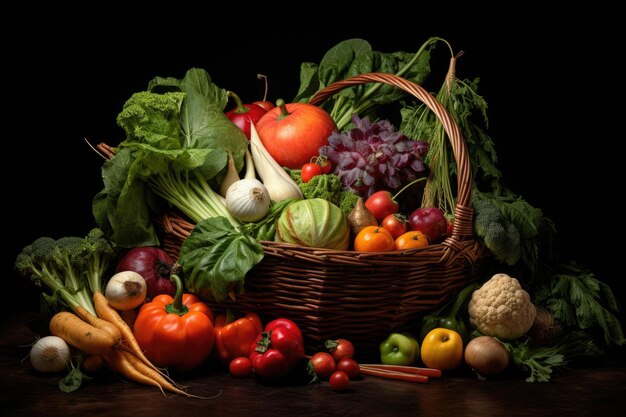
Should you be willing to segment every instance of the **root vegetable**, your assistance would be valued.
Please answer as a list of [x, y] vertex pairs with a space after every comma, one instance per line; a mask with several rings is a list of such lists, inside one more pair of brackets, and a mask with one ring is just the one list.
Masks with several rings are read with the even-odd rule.
[[37, 341], [31, 348], [29, 356], [32, 365], [38, 372], [58, 372], [64, 370], [69, 366], [71, 357], [69, 345], [61, 337], [55, 336], [45, 336]]
[[49, 327], [52, 335], [57, 336], [61, 338], [71, 345], [87, 353], [99, 355], [104, 354], [108, 354], [116, 348], [117, 344], [112, 336], [108, 333], [89, 324], [73, 313], [63, 311], [54, 315], [50, 321]]
[[145, 301], [147, 294], [147, 287], [146, 280], [138, 273], [134, 271], [123, 271], [117, 273], [111, 277], [107, 284], [105, 291], [105, 296], [109, 304], [118, 310], [131, 310], [139, 306]]
[[487, 376], [499, 374], [507, 369], [509, 365], [510, 359], [509, 353], [504, 344], [493, 337], [487, 336], [480, 336], [471, 340], [466, 346], [464, 355], [466, 364], [471, 368], [480, 374]]
[[377, 226], [378, 222], [370, 210], [365, 207], [364, 200], [360, 196], [354, 207], [347, 217], [351, 228], [351, 232], [353, 236], [356, 236], [364, 227], [369, 226]]

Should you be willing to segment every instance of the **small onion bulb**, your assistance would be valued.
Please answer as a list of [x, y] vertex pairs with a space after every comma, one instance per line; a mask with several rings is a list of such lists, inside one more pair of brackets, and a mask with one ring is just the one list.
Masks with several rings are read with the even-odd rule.
[[116, 309], [122, 311], [131, 310], [139, 306], [145, 301], [147, 294], [147, 285], [145, 280], [142, 275], [134, 271], [121, 271], [112, 276], [108, 282], [105, 291], [105, 296], [110, 305]]
[[254, 222], [264, 218], [269, 209], [271, 199], [268, 190], [262, 182], [256, 179], [250, 178], [244, 178], [233, 183], [228, 189], [226, 195], [226, 206], [229, 213], [238, 220], [245, 222]]
[[69, 366], [71, 356], [69, 346], [61, 337], [55, 336], [45, 336], [37, 341], [31, 348], [29, 356], [32, 365], [38, 372], [59, 372], [65, 369]]
[[495, 375], [504, 371], [508, 368], [510, 360], [510, 355], [504, 344], [495, 338], [490, 336], [480, 336], [471, 340], [467, 345], [465, 349], [464, 356], [466, 364], [481, 375]]

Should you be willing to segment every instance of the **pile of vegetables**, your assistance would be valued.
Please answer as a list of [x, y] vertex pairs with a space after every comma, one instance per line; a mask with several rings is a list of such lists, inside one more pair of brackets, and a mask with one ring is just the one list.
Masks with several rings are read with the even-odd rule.
[[[93, 199], [94, 228], [84, 237], [40, 238], [24, 248], [16, 260], [16, 272], [42, 287], [42, 311], [47, 313], [51, 334], [37, 341], [30, 356], [36, 370], [49, 371], [71, 370], [60, 386], [68, 392], [79, 387], [89, 363], [98, 360], [131, 380], [191, 397], [159, 368], [188, 372], [208, 362], [212, 354], [237, 377], [283, 378], [305, 358], [301, 330], [287, 317], [262, 325], [261, 318], [252, 312], [229, 312], [216, 316], [205, 301], [220, 302], [245, 290], [245, 275], [264, 258], [263, 240], [319, 248], [373, 252], [413, 250], [442, 242], [453, 233], [456, 165], [442, 125], [425, 107], [397, 88], [381, 84], [365, 84], [343, 90], [318, 107], [307, 103], [319, 89], [350, 76], [370, 72], [393, 73], [420, 84], [430, 75], [430, 52], [441, 43], [450, 51], [451, 65], [436, 96], [453, 116], [467, 142], [471, 162], [475, 236], [493, 253], [492, 268], [481, 281], [469, 284], [448, 304], [423, 316], [413, 335], [394, 334], [381, 343], [383, 364], [362, 365], [362, 374], [422, 382], [465, 364], [484, 377], [500, 374], [514, 366], [530, 381], [549, 381], [552, 371], [582, 357], [601, 355], [600, 345], [624, 345], [626, 340], [615, 314], [619, 309], [611, 289], [580, 265], [555, 263], [551, 249], [556, 226], [539, 210], [503, 185], [492, 140], [486, 133], [486, 102], [477, 93], [478, 82], [456, 78], [456, 54], [445, 40], [431, 37], [415, 53], [374, 51], [364, 39], [345, 40], [329, 50], [319, 63], [303, 63], [300, 72], [301, 84], [292, 102], [244, 104], [236, 94], [217, 86], [205, 70], [192, 67], [182, 79], [157, 77], [127, 100], [116, 120], [125, 135], [102, 166], [103, 189]], [[174, 261], [162, 250], [155, 218], [174, 210], [196, 225]], [[314, 355], [315, 380], [330, 379], [332, 387], [341, 391], [360, 371], [351, 354], [331, 361], [334, 346], [327, 353]], [[455, 340], [451, 358], [442, 357], [436, 345], [441, 338]], [[378, 117], [379, 109], [391, 105], [399, 109], [396, 122]], [[428, 368], [412, 369], [420, 359]], [[237, 105], [227, 112], [229, 98]]]

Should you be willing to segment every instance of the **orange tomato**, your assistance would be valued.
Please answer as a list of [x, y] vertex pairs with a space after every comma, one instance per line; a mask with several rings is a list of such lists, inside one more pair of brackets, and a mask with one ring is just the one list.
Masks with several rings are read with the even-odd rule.
[[394, 248], [394, 240], [391, 234], [385, 229], [379, 226], [366, 226], [356, 235], [354, 242], [354, 250], [368, 252], [381, 252], [392, 251]]
[[452, 370], [457, 368], [461, 365], [463, 358], [463, 340], [459, 333], [453, 330], [445, 328], [435, 328], [428, 333], [422, 342], [420, 352], [422, 361], [428, 367], [443, 370]]
[[399, 236], [395, 239], [394, 246], [394, 250], [404, 250], [422, 247], [429, 246], [429, 239], [425, 234], [420, 231], [409, 231]]

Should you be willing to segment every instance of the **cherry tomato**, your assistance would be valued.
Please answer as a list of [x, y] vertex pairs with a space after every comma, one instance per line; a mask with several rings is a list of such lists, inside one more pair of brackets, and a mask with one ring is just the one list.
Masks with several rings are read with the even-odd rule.
[[355, 351], [354, 345], [348, 340], [344, 338], [339, 338], [335, 340], [328, 340], [325, 342], [325, 346], [336, 362], [338, 362], [346, 358], [350, 359], [353, 358]]
[[312, 374], [313, 371], [318, 378], [324, 380], [328, 379], [336, 370], [336, 364], [335, 360], [332, 355], [326, 352], [318, 352], [313, 355], [309, 361], [309, 370]]
[[394, 250], [404, 250], [416, 248], [424, 247], [429, 245], [429, 240], [428, 236], [423, 233], [419, 231], [410, 231], [403, 234], [396, 239], [394, 243]]
[[394, 239], [389, 231], [379, 226], [366, 226], [358, 233], [354, 240], [354, 251], [373, 252], [385, 252], [394, 250]]
[[393, 213], [386, 216], [381, 222], [380, 226], [384, 228], [390, 232], [394, 239], [397, 239], [401, 235], [405, 233], [409, 230], [409, 225], [407, 217], [401, 214], [397, 213]]
[[325, 156], [321, 155], [315, 158], [315, 163], [321, 167], [322, 174], [329, 174], [332, 170], [332, 164], [330, 160]]
[[302, 166], [301, 173], [302, 180], [305, 184], [306, 183], [312, 179], [314, 177], [322, 174], [322, 170], [320, 166], [314, 163], [307, 163]]
[[347, 373], [343, 371], [336, 371], [329, 377], [329, 384], [333, 390], [337, 391], [341, 391], [347, 389], [350, 381], [349, 377]]
[[247, 357], [239, 357], [232, 360], [229, 365], [229, 370], [231, 374], [236, 377], [242, 378], [249, 377], [252, 373], [252, 367], [250, 359]]
[[336, 366], [336, 371], [343, 371], [347, 374], [350, 379], [356, 378], [360, 373], [360, 367], [358, 363], [354, 359], [348, 358], [344, 358], [339, 361]]

